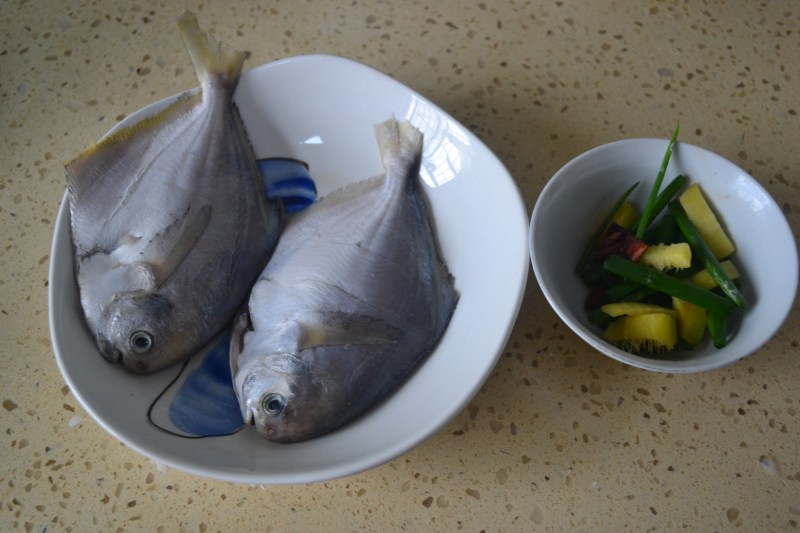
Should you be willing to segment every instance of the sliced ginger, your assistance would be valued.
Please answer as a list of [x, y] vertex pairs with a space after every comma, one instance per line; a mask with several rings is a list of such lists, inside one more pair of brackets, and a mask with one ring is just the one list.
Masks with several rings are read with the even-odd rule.
[[698, 183], [694, 183], [678, 198], [689, 220], [693, 223], [701, 237], [712, 251], [717, 259], [723, 259], [733, 254], [735, 247], [718, 220], [705, 198]]
[[615, 302], [603, 305], [600, 309], [603, 313], [612, 317], [617, 317], [625, 315], [635, 315], [655, 313], [664, 313], [674, 315], [674, 310], [653, 304], [637, 302]]
[[638, 211], [634, 205], [630, 201], [625, 201], [620, 207], [620, 208], [611, 220], [611, 224], [615, 223], [626, 230], [630, 230], [639, 215]]
[[689, 302], [672, 296], [672, 305], [677, 314], [677, 321], [678, 335], [690, 345], [693, 347], [698, 345], [704, 336], [707, 320], [707, 313], [705, 309]]
[[671, 350], [677, 342], [677, 321], [671, 314], [659, 312], [633, 315], [625, 315], [611, 322], [605, 332], [605, 337], [609, 342], [626, 350], [635, 352], [642, 351], [655, 352]]
[[[718, 285], [706, 268], [689, 277], [689, 281], [699, 287], [708, 290], [714, 289]], [[726, 260], [719, 263], [723, 270], [728, 276], [732, 280], [738, 279], [740, 275], [734, 264], [730, 260]]]
[[685, 242], [670, 244], [657, 244], [649, 246], [640, 259], [640, 263], [660, 271], [675, 269], [683, 269], [691, 266], [692, 255], [690, 245]]

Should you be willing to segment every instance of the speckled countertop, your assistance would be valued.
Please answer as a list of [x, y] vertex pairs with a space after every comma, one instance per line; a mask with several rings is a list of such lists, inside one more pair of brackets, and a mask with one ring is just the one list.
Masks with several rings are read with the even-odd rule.
[[800, 9], [794, 0], [762, 2], [554, 1], [396, 1], [154, 2], [59, 2], [8, 0], [0, 13], [0, 125], [3, 129], [0, 150], [0, 375], [2, 379], [0, 497], [0, 530], [43, 531], [411, 530], [472, 531], [793, 531], [800, 522], [800, 319], [796, 305], [781, 331], [757, 353], [726, 369], [695, 375], [656, 374], [626, 367], [591, 350], [560, 322], [544, 300], [532, 275], [515, 330], [494, 372], [466, 410], [435, 436], [391, 463], [348, 478], [304, 486], [252, 487], [213, 481], [162, 468], [119, 443], [88, 416], [65, 385], [53, 357], [47, 322], [47, 282], [53, 224], [65, 188], [62, 164], [99, 137], [118, 120], [146, 104], [196, 84], [173, 23], [180, 10], [192, 7], [220, 38], [252, 53], [250, 67], [291, 55], [320, 52], [352, 57], [387, 73], [425, 95], [467, 125], [499, 155], [517, 181], [529, 210], [549, 177], [570, 158], [595, 145], [626, 137], [667, 135], [679, 117], [685, 141], [712, 149], [748, 170], [776, 197], [797, 236], [800, 220], [797, 150], [800, 143]]

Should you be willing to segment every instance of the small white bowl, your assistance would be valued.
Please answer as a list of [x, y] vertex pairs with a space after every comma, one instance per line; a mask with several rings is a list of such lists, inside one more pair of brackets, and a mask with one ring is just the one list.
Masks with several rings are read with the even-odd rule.
[[[202, 476], [248, 484], [281, 484], [314, 482], [353, 474], [397, 458], [439, 430], [462, 410], [490, 374], [502, 352], [516, 320], [528, 275], [527, 212], [515, 183], [497, 157], [467, 129], [427, 99], [393, 79], [365, 65], [339, 57], [318, 55], [295, 57], [256, 67], [242, 74], [235, 98], [257, 158], [288, 157], [307, 163], [320, 195], [383, 171], [374, 135], [374, 125], [392, 116], [410, 121], [426, 134], [421, 173], [444, 257], [453, 275], [461, 297], [447, 330], [436, 348], [402, 385], [363, 416], [334, 432], [306, 442], [284, 445], [266, 442], [250, 426], [233, 435], [200, 439], [183, 439], [157, 430], [146, 418], [148, 407], [179, 371], [175, 367], [146, 377], [132, 375], [102, 359], [84, 322], [74, 278], [68, 203], [65, 196], [55, 226], [49, 285], [51, 335], [57, 363], [73, 394], [100, 425], [129, 447], [159, 463]], [[133, 124], [176, 100], [177, 94], [128, 116], [118, 127]]]
[[542, 191], [534, 207], [529, 232], [529, 244], [533, 270], [544, 295], [560, 318], [580, 337], [601, 353], [627, 364], [649, 370], [677, 373], [700, 372], [729, 365], [757, 350], [775, 334], [790, 311], [798, 286], [798, 255], [792, 232], [778, 205], [762, 186], [746, 172], [727, 160], [705, 149], [681, 142], [676, 144], [663, 184], [679, 174], [687, 175], [689, 183], [698, 182], [737, 248], [733, 258], [742, 276], [742, 291], [749, 305], [730, 324], [734, 334], [726, 347], [717, 350], [708, 340], [690, 352], [677, 352], [674, 357], [655, 358], [632, 354], [612, 346], [603, 339], [601, 330], [589, 324], [584, 307], [587, 290], [575, 272], [575, 266], [587, 240], [620, 195], [636, 181], [641, 182], [629, 199], [642, 209], [657, 174], [669, 141], [657, 139], [631, 139], [606, 144], [585, 152], [562, 167], [551, 179]]

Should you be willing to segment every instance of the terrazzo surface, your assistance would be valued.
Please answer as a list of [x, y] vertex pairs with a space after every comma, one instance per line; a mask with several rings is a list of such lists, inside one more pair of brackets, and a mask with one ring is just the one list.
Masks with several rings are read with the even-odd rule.
[[2, 381], [0, 495], [0, 530], [7, 531], [616, 531], [796, 531], [800, 522], [800, 321], [796, 304], [779, 333], [759, 351], [728, 368], [692, 375], [659, 374], [626, 367], [593, 351], [567, 328], [549, 307], [531, 274], [518, 321], [496, 368], [466, 409], [436, 435], [390, 463], [350, 477], [316, 484], [269, 487], [239, 485], [206, 479], [162, 467], [122, 445], [90, 418], [64, 383], [53, 356], [47, 321], [47, 283], [53, 225], [64, 191], [63, 162], [86, 148], [119, 120], [146, 104], [196, 84], [173, 20], [191, 7], [219, 38], [249, 52], [248, 67], [299, 54], [327, 53], [358, 60], [386, 73], [432, 100], [477, 134], [501, 159], [517, 182], [529, 212], [550, 175], [574, 156], [599, 144], [628, 137], [666, 137], [679, 118], [684, 141], [713, 150], [749, 171], [779, 202], [797, 239], [800, 217], [797, 148], [800, 144], [800, 5], [793, 1], [750, 2], [390, 1], [161, 2], [53, 2], [9, 0], [0, 13], [0, 239], [0, 374]]

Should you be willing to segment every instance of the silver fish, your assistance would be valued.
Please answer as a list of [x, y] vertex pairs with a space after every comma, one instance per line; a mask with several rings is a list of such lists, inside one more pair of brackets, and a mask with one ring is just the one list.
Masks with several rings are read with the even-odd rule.
[[243, 303], [274, 248], [282, 228], [282, 211], [267, 200], [249, 141], [232, 99], [246, 55], [221, 44], [199, 27], [195, 14], [185, 12], [177, 22], [198, 76], [202, 90], [182, 97], [158, 114], [107, 137], [65, 165], [77, 279], [83, 313], [103, 357], [134, 373], [149, 374], [185, 359], [203, 347], [229, 323]]
[[424, 135], [409, 123], [391, 119], [375, 127], [385, 170], [383, 175], [335, 191], [290, 220], [270, 261], [251, 292], [248, 313], [240, 315], [235, 324], [231, 344], [231, 366], [235, 389], [244, 420], [271, 442], [295, 442], [326, 434], [360, 415], [402, 381], [435, 346], [447, 327], [458, 300], [453, 278], [441, 258], [418, 178]]

